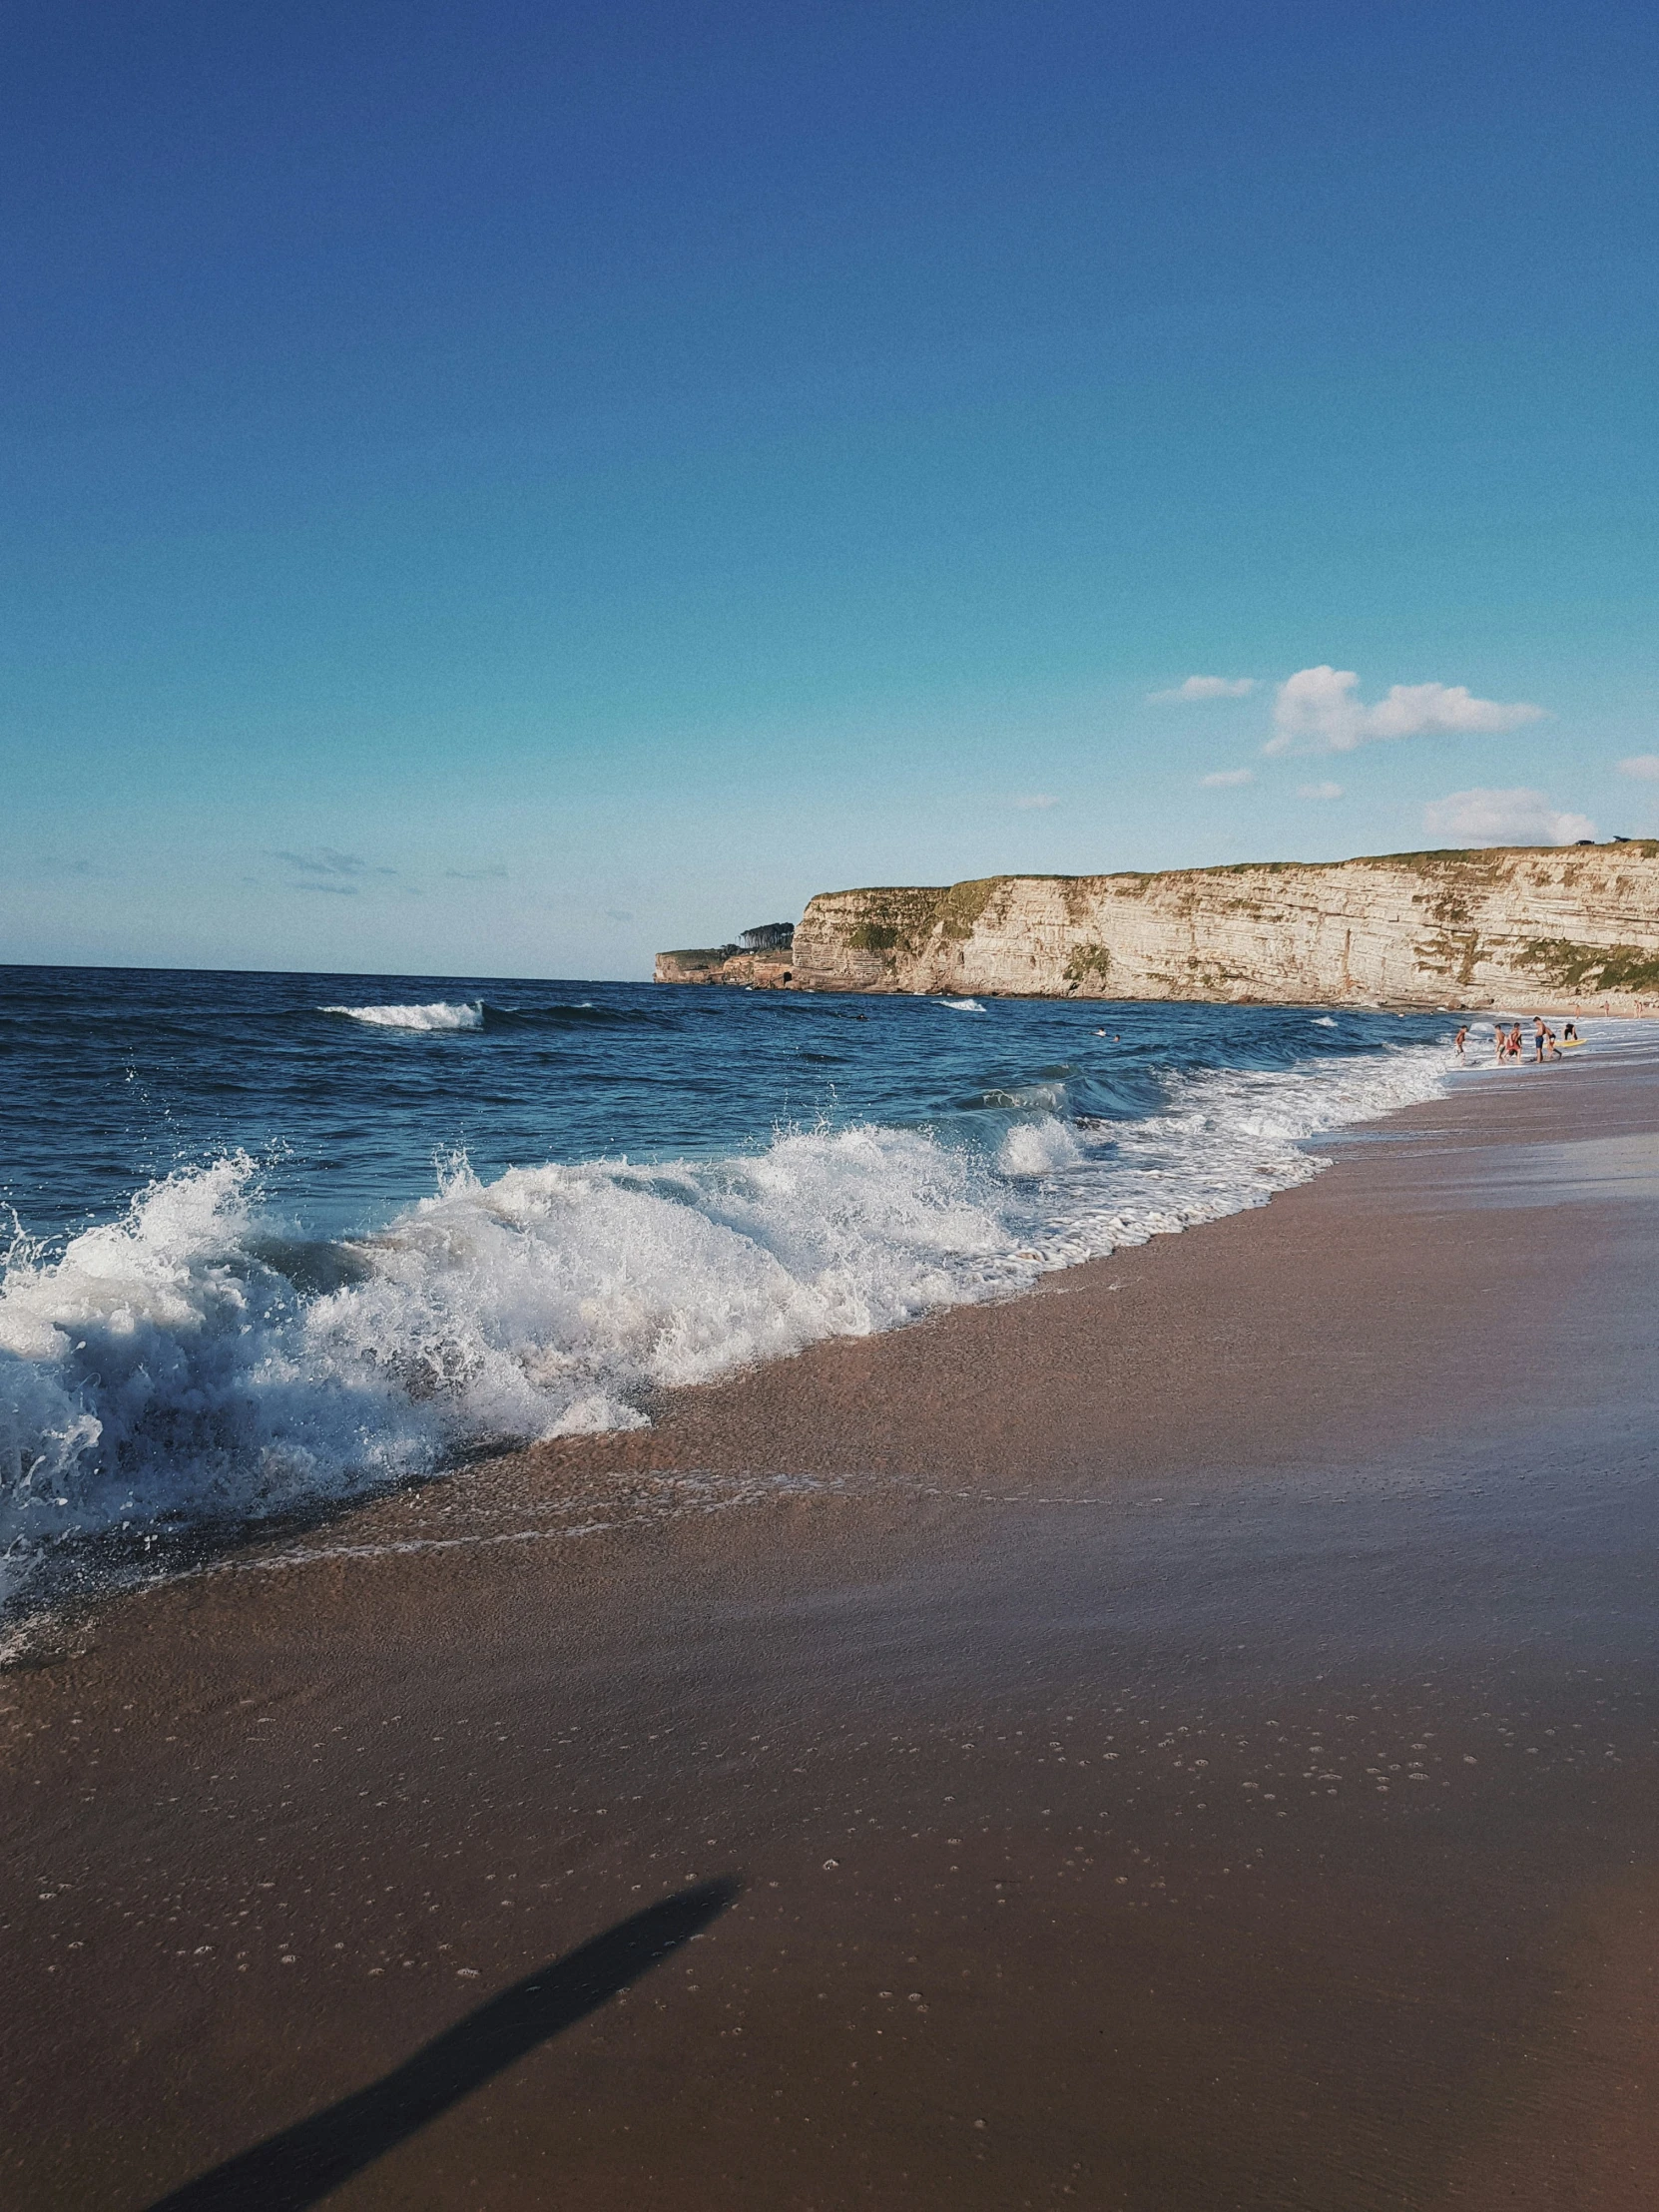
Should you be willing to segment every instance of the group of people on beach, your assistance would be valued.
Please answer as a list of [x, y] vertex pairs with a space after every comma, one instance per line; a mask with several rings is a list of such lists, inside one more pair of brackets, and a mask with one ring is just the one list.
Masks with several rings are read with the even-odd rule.
[[[1533, 1019], [1534, 1064], [1541, 1064], [1547, 1059], [1562, 1059], [1564, 1046], [1574, 1046], [1581, 1043], [1574, 1020], [1566, 1021], [1561, 1039], [1539, 1016]], [[1518, 1021], [1507, 1027], [1500, 1021], [1493, 1026], [1495, 1056], [1501, 1062], [1519, 1062], [1523, 1056], [1522, 1024]], [[1456, 1032], [1455, 1047], [1459, 1059], [1464, 1058], [1469, 1031], [1465, 1023]]]

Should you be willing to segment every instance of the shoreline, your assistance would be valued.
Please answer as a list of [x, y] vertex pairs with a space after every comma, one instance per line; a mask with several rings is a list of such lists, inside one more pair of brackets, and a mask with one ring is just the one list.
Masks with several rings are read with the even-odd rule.
[[[325, 1524], [391, 1488], [413, 1487], [510, 1448], [503, 1436], [622, 1430], [689, 1382], [727, 1379], [829, 1336], [883, 1332], [955, 1305], [999, 1301], [1091, 1254], [1210, 1222], [1317, 1173], [1309, 1143], [1439, 1089], [1451, 1062], [1445, 1043], [1368, 1020], [1359, 1047], [1284, 1065], [1169, 1069], [1150, 1084], [1132, 1055], [1124, 1085], [1105, 1077], [1117, 1124], [1071, 1109], [1039, 1082], [1026, 1115], [945, 1113], [942, 1124], [908, 1121], [890, 1098], [840, 1117], [791, 1121], [663, 1160], [593, 1153], [522, 1170], [500, 1156], [476, 1180], [458, 1152], [430, 1197], [421, 1176], [358, 1231], [338, 1226], [326, 1252], [301, 1251], [292, 1281], [283, 1234], [273, 1252], [256, 1159], [224, 1147], [123, 1197], [112, 1225], [86, 1221], [8, 1281], [9, 1344], [117, 1299], [108, 1348], [89, 1337], [48, 1381], [59, 1395], [41, 1433], [70, 1432], [87, 1409], [103, 1424], [112, 1466], [138, 1461], [132, 1491], [78, 1467], [62, 1483], [26, 1482], [6, 1558], [0, 1666], [17, 1659], [56, 1602], [167, 1578], [225, 1550]], [[156, 1347], [132, 1348], [109, 1263], [170, 1282], [180, 1263], [175, 1218], [183, 1205], [197, 1216], [187, 1261], [204, 1275]], [[337, 1314], [319, 1294], [329, 1276], [390, 1283], [387, 1311]], [[134, 1359], [169, 1379], [135, 1435], [121, 1376]], [[260, 1325], [252, 1335], [211, 1288], [224, 1261], [249, 1276]], [[261, 1411], [273, 1363], [304, 1386], [274, 1418]], [[1023, 1094], [991, 1089], [978, 1104], [1017, 1107]], [[70, 1506], [61, 1540], [50, 1527], [52, 1503]], [[167, 1462], [169, 1411], [182, 1468]], [[1081, 1105], [1099, 1107], [1085, 1063]], [[241, 1447], [226, 1467], [224, 1422]], [[289, 1434], [318, 1447], [285, 1454]]]
[[1659, 2185], [1659, 2051], [1635, 2014], [1659, 1891], [1648, 1596], [1654, 1562], [1655, 1069], [1587, 1062], [1547, 1083], [1476, 1085], [1332, 1140], [1339, 1165], [1261, 1208], [1045, 1277], [1035, 1288], [673, 1394], [655, 1428], [562, 1440], [355, 1508], [282, 1557], [236, 1559], [100, 1609], [71, 1658], [0, 1678], [17, 1812], [0, 1907], [16, 1961], [0, 2169], [30, 2206], [143, 2206], [361, 2089], [535, 1970], [696, 1885], [735, 1879], [743, 1894], [677, 1954], [374, 2153], [339, 2203], [617, 2206], [1101, 2205], [1647, 2204]]

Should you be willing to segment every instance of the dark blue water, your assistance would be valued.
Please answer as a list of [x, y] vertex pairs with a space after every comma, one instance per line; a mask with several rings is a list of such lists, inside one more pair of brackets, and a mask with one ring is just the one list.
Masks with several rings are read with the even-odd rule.
[[0, 1198], [16, 1220], [0, 1292], [0, 1556], [24, 1587], [53, 1548], [110, 1533], [235, 1524], [424, 1473], [467, 1449], [648, 1419], [658, 1392], [836, 1334], [888, 1328], [941, 1305], [1014, 1292], [1047, 1269], [1238, 1211], [1316, 1171], [1310, 1138], [1431, 1093], [1445, 1078], [1451, 1019], [1298, 1009], [848, 997], [559, 981], [34, 969], [0, 968]]
[[[264, 1183], [317, 1233], [337, 1236], [374, 1225], [431, 1188], [434, 1154], [465, 1150], [480, 1177], [547, 1160], [706, 1158], [768, 1140], [781, 1123], [870, 1121], [984, 1138], [1032, 1091], [1063, 1083], [1071, 1114], [1130, 1120], [1159, 1112], [1172, 1075], [1224, 1069], [1283, 1071], [1449, 1035], [1446, 1018], [1342, 1012], [1325, 1028], [1307, 1010], [990, 1000], [976, 1017], [947, 1002], [564, 981], [0, 967], [0, 1198], [36, 1233], [58, 1234], [119, 1213], [146, 1181], [241, 1147], [268, 1163]], [[323, 1007], [450, 1009], [480, 1026], [445, 1031], [373, 1026]]]

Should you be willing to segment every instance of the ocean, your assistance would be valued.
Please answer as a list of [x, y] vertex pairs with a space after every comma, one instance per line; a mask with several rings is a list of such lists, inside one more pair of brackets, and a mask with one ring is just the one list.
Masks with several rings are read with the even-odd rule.
[[891, 1329], [932, 1310], [1015, 1293], [1048, 1271], [1255, 1206], [1320, 1171], [1310, 1140], [1436, 1093], [1449, 1074], [1455, 1017], [1198, 1005], [850, 997], [586, 982], [4, 967], [0, 987], [0, 1602], [30, 1606], [50, 1591], [119, 1579], [515, 1442], [647, 1423], [661, 1393], [837, 1336]]

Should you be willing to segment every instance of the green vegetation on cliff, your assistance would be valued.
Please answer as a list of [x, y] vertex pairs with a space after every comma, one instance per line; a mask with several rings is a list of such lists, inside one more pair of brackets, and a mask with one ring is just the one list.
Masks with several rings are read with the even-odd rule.
[[1594, 945], [1563, 938], [1539, 938], [1528, 941], [1520, 957], [1523, 964], [1551, 986], [1574, 991], [1640, 993], [1659, 989], [1659, 957], [1628, 945]]
[[1096, 941], [1076, 946], [1068, 958], [1064, 971], [1065, 980], [1081, 984], [1092, 979], [1104, 982], [1110, 971], [1112, 963], [1111, 950]]

